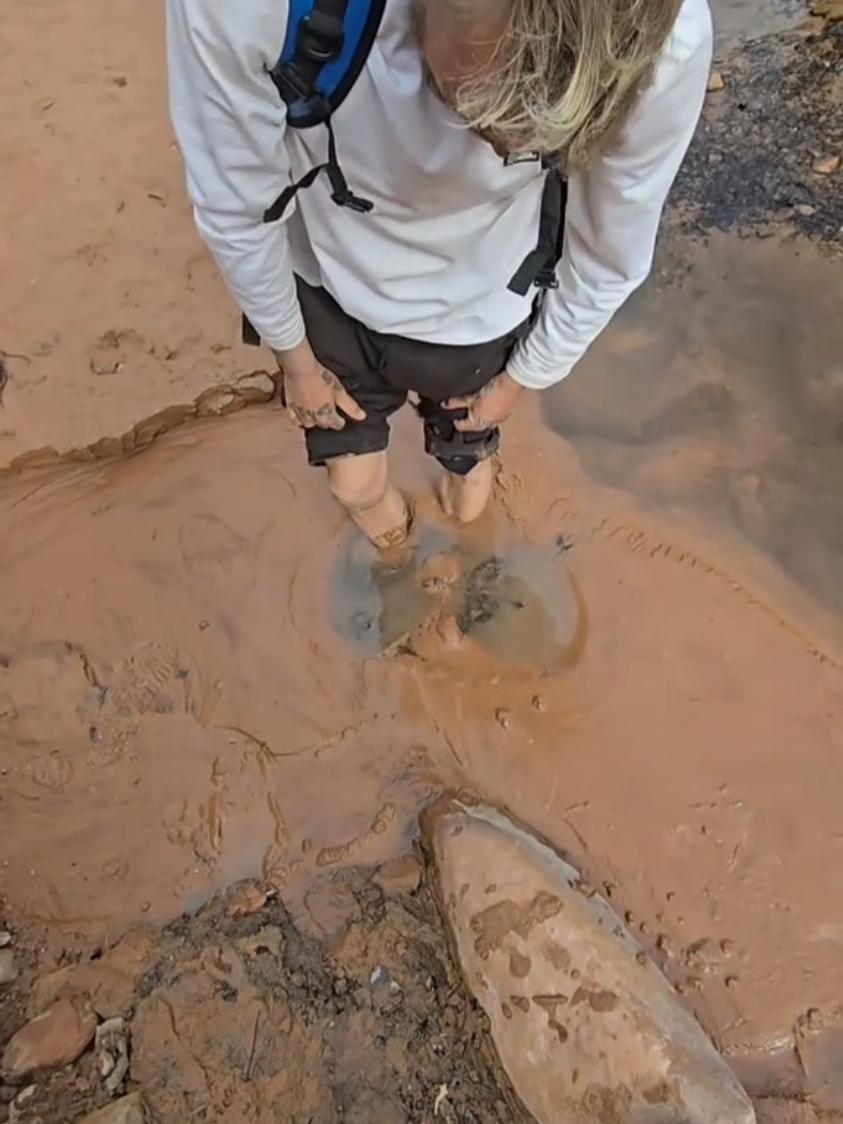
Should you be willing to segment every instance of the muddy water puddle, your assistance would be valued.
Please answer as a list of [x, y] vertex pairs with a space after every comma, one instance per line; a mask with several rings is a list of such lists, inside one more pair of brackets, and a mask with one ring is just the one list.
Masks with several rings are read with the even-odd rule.
[[425, 656], [425, 637], [432, 629], [438, 641], [436, 657], [446, 662], [450, 651], [470, 670], [473, 665], [463, 659], [465, 641], [485, 654], [484, 670], [490, 660], [499, 660], [512, 675], [516, 666], [536, 675], [550, 674], [568, 664], [581, 648], [586, 612], [572, 574], [559, 562], [567, 547], [565, 539], [538, 546], [503, 540], [490, 520], [479, 528], [457, 532], [431, 527], [422, 528], [411, 550], [396, 558], [380, 558], [355, 535], [348, 536], [332, 578], [330, 618], [335, 628], [365, 654]]
[[[827, 886], [838, 860], [843, 680], [836, 655], [761, 582], [747, 585], [743, 556], [716, 555], [584, 480], [570, 451], [528, 414], [512, 425], [491, 519], [467, 535], [457, 534], [437, 514], [412, 425], [399, 420], [395, 450], [400, 479], [415, 489], [419, 546], [416, 555], [379, 572], [353, 541], [277, 409], [257, 407], [227, 420], [185, 428], [131, 459], [7, 479], [2, 487], [0, 729], [3, 756], [0, 891], [18, 912], [90, 947], [140, 919], [167, 920], [238, 877], [257, 876], [277, 886], [294, 915], [308, 916], [308, 891], [323, 875], [404, 853], [414, 832], [417, 814], [444, 785], [468, 785], [511, 810], [577, 859], [591, 879], [609, 884], [614, 902], [727, 1050], [753, 1051], [787, 1035], [797, 1014], [838, 994], [843, 906]], [[716, 951], [701, 969], [682, 952], [698, 942]]]

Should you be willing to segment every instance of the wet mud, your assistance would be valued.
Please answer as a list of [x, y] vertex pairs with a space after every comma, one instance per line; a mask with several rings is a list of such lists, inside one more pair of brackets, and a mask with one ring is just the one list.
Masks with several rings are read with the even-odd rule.
[[[843, 773], [838, 767], [843, 680], [835, 639], [811, 627], [805, 601], [773, 570], [686, 537], [580, 475], [573, 452], [527, 414], [512, 424], [493, 511], [455, 550], [438, 549], [461, 538], [439, 515], [411, 417], [399, 419], [396, 448], [399, 482], [415, 494], [419, 542], [437, 548], [404, 572], [433, 603], [424, 619], [396, 624], [385, 596], [388, 646], [367, 652], [330, 617], [343, 577], [361, 566], [344, 522], [314, 478], [280, 409], [270, 406], [186, 427], [137, 457], [7, 480], [1, 494], [3, 589], [0, 593], [3, 801], [0, 890], [24, 923], [41, 925], [51, 941], [91, 952], [141, 919], [163, 923], [240, 877], [263, 877], [294, 913], [323, 874], [385, 860], [406, 850], [420, 810], [446, 785], [467, 785], [503, 804], [572, 855], [592, 879], [610, 884], [615, 903], [729, 1057], [764, 1061], [754, 1083], [763, 1092], [787, 1083], [769, 1051], [793, 1051], [794, 1025], [809, 1008], [832, 1010], [840, 988], [840, 902], [828, 892], [828, 872], [836, 866]], [[549, 659], [530, 665], [455, 610], [466, 603], [487, 608], [490, 587], [497, 598], [492, 616], [527, 613], [546, 627]], [[345, 611], [373, 616], [372, 592], [360, 599], [349, 581]]]
[[[843, 796], [843, 517], [840, 173], [816, 169], [841, 149], [840, 21], [722, 51], [700, 134], [676, 189], [652, 283], [634, 299], [572, 377], [508, 426], [492, 513], [475, 528], [459, 531], [440, 515], [412, 417], [397, 418], [394, 464], [416, 508], [416, 539], [408, 555], [376, 561], [335, 509], [272, 396], [272, 379], [234, 345], [235, 313], [192, 232], [165, 113], [159, 17], [120, 1], [97, 33], [118, 46], [105, 65], [87, 13], [37, 3], [22, 24], [0, 16], [19, 69], [54, 76], [56, 87], [35, 91], [6, 66], [0, 80], [14, 141], [0, 217], [13, 230], [0, 321], [0, 462], [15, 466], [0, 482], [0, 890], [25, 968], [17, 990], [0, 993], [0, 1042], [32, 1014], [27, 988], [50, 968], [94, 967], [122, 946], [125, 1008], [139, 1017], [132, 1073], [171, 1120], [177, 1095], [199, 1110], [270, 1120], [270, 1101], [290, 1120], [518, 1120], [477, 1011], [461, 988], [428, 892], [395, 894], [363, 872], [408, 852], [420, 812], [445, 788], [465, 786], [515, 814], [566, 853], [606, 895], [756, 1097], [798, 1097], [810, 1085], [833, 1093], [840, 1066], [843, 904], [835, 890]], [[39, 1088], [28, 1119], [74, 1120], [103, 1098], [92, 1055]], [[714, 5], [721, 42], [794, 20], [796, 8]], [[814, 1124], [820, 1117], [805, 1103], [763, 1100], [763, 1124]], [[73, 160], [78, 171], [59, 214], [31, 203]], [[239, 913], [224, 891], [240, 878], [260, 879], [259, 904]], [[281, 1032], [314, 1079], [298, 1083], [271, 1052]], [[73, 61], [74, 100], [66, 97], [57, 58]], [[209, 1003], [224, 1030], [213, 1044], [202, 1021]]]
[[843, 367], [843, 326], [839, 313], [843, 296], [843, 259], [798, 239], [735, 240], [718, 234], [702, 245], [684, 246], [665, 266], [664, 288], [656, 283], [630, 305], [585, 359], [581, 374], [547, 393], [543, 402], [545, 420], [574, 447], [589, 477], [628, 492], [666, 514], [698, 523], [703, 534], [750, 548], [771, 559], [836, 621], [843, 621], [843, 586], [839, 580], [839, 561], [843, 547]]

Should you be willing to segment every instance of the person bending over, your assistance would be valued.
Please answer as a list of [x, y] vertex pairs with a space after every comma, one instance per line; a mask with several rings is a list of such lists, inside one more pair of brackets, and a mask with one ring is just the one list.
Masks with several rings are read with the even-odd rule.
[[171, 112], [199, 233], [212, 252], [251, 333], [275, 352], [289, 414], [303, 428], [309, 464], [325, 467], [332, 493], [378, 548], [402, 543], [408, 534], [408, 507], [388, 476], [389, 419], [413, 393], [429, 452], [443, 468], [441, 499], [448, 514], [467, 523], [480, 515], [490, 497], [499, 430], [526, 391], [540, 391], [563, 379], [650, 270], [661, 211], [699, 119], [711, 60], [713, 27], [705, 0], [167, 0]]

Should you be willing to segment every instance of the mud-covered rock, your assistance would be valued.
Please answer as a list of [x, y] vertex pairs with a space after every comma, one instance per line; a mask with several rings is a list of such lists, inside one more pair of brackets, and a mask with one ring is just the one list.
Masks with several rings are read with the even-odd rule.
[[694, 1018], [681, 1006], [669, 984], [602, 898], [583, 891], [577, 872], [548, 847], [491, 808], [465, 805], [445, 798], [424, 816], [424, 833], [439, 867], [443, 905], [469, 987], [488, 1015], [499, 1056], [519, 1096], [539, 1124], [622, 1122], [632, 1124], [749, 1124], [756, 1119], [749, 1099]]
[[87, 1048], [94, 1036], [97, 1023], [95, 1014], [89, 1009], [76, 1006], [71, 999], [65, 997], [58, 1000], [44, 1012], [24, 1025], [12, 1038], [4, 1051], [0, 1068], [8, 1079], [15, 1080], [35, 1071], [60, 1068], [74, 1061]]
[[2, 948], [0, 951], [0, 985], [9, 984], [13, 983], [17, 978], [18, 972], [15, 955], [11, 948]]
[[407, 854], [387, 861], [379, 866], [373, 876], [373, 880], [385, 893], [414, 893], [418, 888], [421, 878], [421, 868], [418, 860], [414, 854]]
[[40, 1014], [58, 999], [66, 997], [74, 1000], [83, 997], [90, 1000], [91, 1007], [101, 1018], [107, 1019], [125, 1012], [131, 1004], [134, 985], [133, 978], [103, 959], [98, 961], [81, 963], [65, 966], [38, 979], [33, 986], [29, 1004], [29, 1012], [32, 1017]]
[[822, 1111], [837, 1113], [843, 1112], [843, 1007], [835, 1012], [808, 1011], [798, 1022], [796, 1028], [796, 1040], [798, 1056], [804, 1073], [804, 1092], [811, 1102]]
[[140, 1093], [134, 1093], [110, 1104], [84, 1117], [78, 1124], [145, 1124], [146, 1119]]

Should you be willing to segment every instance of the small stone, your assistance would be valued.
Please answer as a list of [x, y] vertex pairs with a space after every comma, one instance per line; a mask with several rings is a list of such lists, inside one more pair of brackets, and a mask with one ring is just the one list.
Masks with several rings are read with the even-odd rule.
[[89, 1001], [94, 1012], [105, 1020], [127, 1011], [132, 1006], [134, 987], [133, 977], [117, 968], [111, 963], [109, 956], [95, 961], [84, 962], [66, 966], [39, 978], [34, 984], [29, 997], [28, 1012], [31, 1017], [41, 1014], [58, 999], [67, 997], [72, 1000], [84, 998]]
[[507, 730], [511, 729], [513, 722], [512, 715], [510, 711], [503, 709], [498, 709], [495, 716], [498, 723], [503, 729]]
[[710, 93], [719, 92], [723, 90], [725, 86], [725, 82], [722, 73], [717, 70], [712, 70], [710, 74], [707, 86], [707, 91]]
[[383, 966], [379, 965], [371, 972], [369, 983], [371, 988], [375, 989], [388, 986], [391, 982], [391, 977], [388, 971]]
[[0, 949], [0, 985], [7, 985], [13, 983], [18, 977], [18, 971], [13, 950], [9, 948]]
[[454, 554], [443, 552], [431, 556], [424, 560], [417, 571], [416, 579], [427, 592], [440, 592], [458, 585], [462, 578], [462, 568], [459, 558]]
[[15, 1079], [39, 1070], [60, 1068], [74, 1061], [87, 1047], [95, 1035], [97, 1020], [92, 1010], [79, 1010], [69, 998], [65, 997], [58, 1000], [43, 1013], [23, 1026], [12, 1038], [5, 1049], [0, 1067], [8, 1077]]
[[[522, 1103], [538, 1124], [599, 1124], [608, 1120], [644, 1124], [756, 1124], [751, 1102], [696, 1020], [678, 1001], [672, 988], [654, 964], [643, 966], [635, 958], [642, 948], [601, 894], [586, 898], [578, 891], [579, 873], [549, 847], [495, 809], [444, 797], [422, 814], [422, 832], [436, 862], [446, 918], [452, 932], [465, 979], [488, 1018], [496, 1051]], [[505, 1017], [513, 990], [511, 964], [515, 954], [530, 961], [531, 1004], [528, 1011]], [[565, 949], [567, 969], [560, 968], [559, 948]], [[484, 889], [494, 881], [498, 888], [491, 896]]]
[[145, 1116], [140, 1093], [134, 1093], [118, 1100], [86, 1116], [76, 1124], [145, 1124]]
[[246, 882], [236, 887], [229, 900], [228, 911], [232, 917], [237, 918], [251, 915], [257, 912], [266, 904], [268, 896], [266, 891], [254, 883]]
[[728, 939], [725, 939], [720, 942], [720, 950], [724, 956], [731, 956], [734, 952], [734, 942]]
[[806, 204], [798, 204], [794, 207], [797, 213], [804, 217], [809, 217], [815, 214], [818, 208], [814, 206]]
[[813, 165], [813, 171], [817, 174], [824, 176], [829, 176], [835, 173], [840, 169], [843, 158], [837, 154], [830, 154], [816, 160]]
[[732, 989], [736, 988], [738, 985], [738, 981], [737, 977], [733, 976], [727, 976], [724, 981], [727, 988]]
[[107, 1092], [113, 1097], [122, 1090], [129, 1066], [129, 1046], [128, 1033], [125, 1021], [122, 1017], [115, 1017], [99, 1025], [96, 1030], [95, 1043], [100, 1072]]
[[3, 930], [5, 931], [0, 931], [0, 949], [8, 947], [12, 942], [12, 936], [10, 932]]
[[33, 1084], [26, 1087], [14, 1098], [13, 1104], [13, 1108], [19, 1113], [33, 1097], [37, 1091], [37, 1086]]
[[532, 699], [532, 705], [535, 710], [539, 712], [544, 712], [546, 709], [546, 702], [541, 696], [537, 695]]
[[417, 890], [421, 879], [421, 868], [416, 856], [411, 853], [387, 861], [377, 868], [372, 880], [387, 894], [412, 894]]

